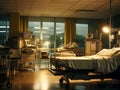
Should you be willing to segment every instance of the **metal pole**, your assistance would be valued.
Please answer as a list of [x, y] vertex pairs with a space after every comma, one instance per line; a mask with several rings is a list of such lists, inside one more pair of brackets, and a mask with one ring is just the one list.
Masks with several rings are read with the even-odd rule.
[[56, 57], [56, 21], [54, 17], [54, 49], [55, 59]]
[[109, 48], [111, 48], [111, 29], [112, 31], [111, 24], [111, 13], [112, 15], [111, 4], [112, 0], [109, 0], [109, 28], [110, 26], [109, 35]]

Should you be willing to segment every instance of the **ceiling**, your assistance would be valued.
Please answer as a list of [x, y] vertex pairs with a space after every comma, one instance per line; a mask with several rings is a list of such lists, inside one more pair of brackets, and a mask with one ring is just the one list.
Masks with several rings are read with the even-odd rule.
[[[110, 0], [4, 0], [0, 0], [0, 14], [4, 14], [18, 12], [22, 16], [35, 16], [52, 17], [60, 17], [77, 18], [105, 18], [110, 16]], [[120, 14], [120, 0], [111, 0], [112, 1], [111, 6], [111, 16]]]

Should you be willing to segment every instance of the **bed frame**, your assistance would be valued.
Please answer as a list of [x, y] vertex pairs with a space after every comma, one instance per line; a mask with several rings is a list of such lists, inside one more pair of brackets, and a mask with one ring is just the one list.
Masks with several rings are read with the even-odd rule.
[[60, 67], [55, 64], [52, 63], [52, 60], [50, 60], [49, 71], [55, 75], [56, 76], [61, 76], [61, 78], [59, 80], [60, 84], [63, 84], [63, 81], [65, 81], [67, 86], [69, 85], [71, 79], [72, 80], [84, 80], [97, 79], [101, 79], [102, 81], [106, 78], [110, 78], [119, 80], [120, 82], [120, 66], [118, 69], [111, 73], [107, 74], [95, 73], [95, 70], [93, 69], [88, 69], [90, 70], [85, 69], [81, 69], [75, 70], [76, 69], [66, 68], [65, 70], [60, 68]]

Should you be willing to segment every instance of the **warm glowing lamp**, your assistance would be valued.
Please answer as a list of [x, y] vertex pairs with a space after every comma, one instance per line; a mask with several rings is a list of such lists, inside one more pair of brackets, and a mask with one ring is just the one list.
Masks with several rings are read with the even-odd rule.
[[110, 27], [106, 26], [104, 27], [102, 28], [104, 29], [102, 29], [104, 33], [108, 34], [109, 42], [109, 48], [111, 48], [111, 31]]
[[103, 32], [105, 33], [109, 33], [109, 27], [105, 26], [104, 28], [103, 26]]

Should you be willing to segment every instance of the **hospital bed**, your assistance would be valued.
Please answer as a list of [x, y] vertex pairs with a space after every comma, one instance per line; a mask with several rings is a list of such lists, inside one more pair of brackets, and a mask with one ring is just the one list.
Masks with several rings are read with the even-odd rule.
[[95, 79], [99, 79], [104, 80], [102, 79], [109, 78], [120, 79], [120, 48], [113, 48], [111, 49], [104, 49], [97, 53], [97, 54], [89, 56], [85, 56], [77, 57], [75, 55], [67, 53], [66, 52], [61, 56], [51, 57], [50, 60], [50, 65], [49, 69], [51, 73], [52, 72], [55, 75], [62, 75], [61, 79], [59, 80], [60, 84], [61, 82], [62, 84], [64, 79], [69, 85], [70, 79], [73, 80], [77, 80], [81, 79], [86, 80]]

